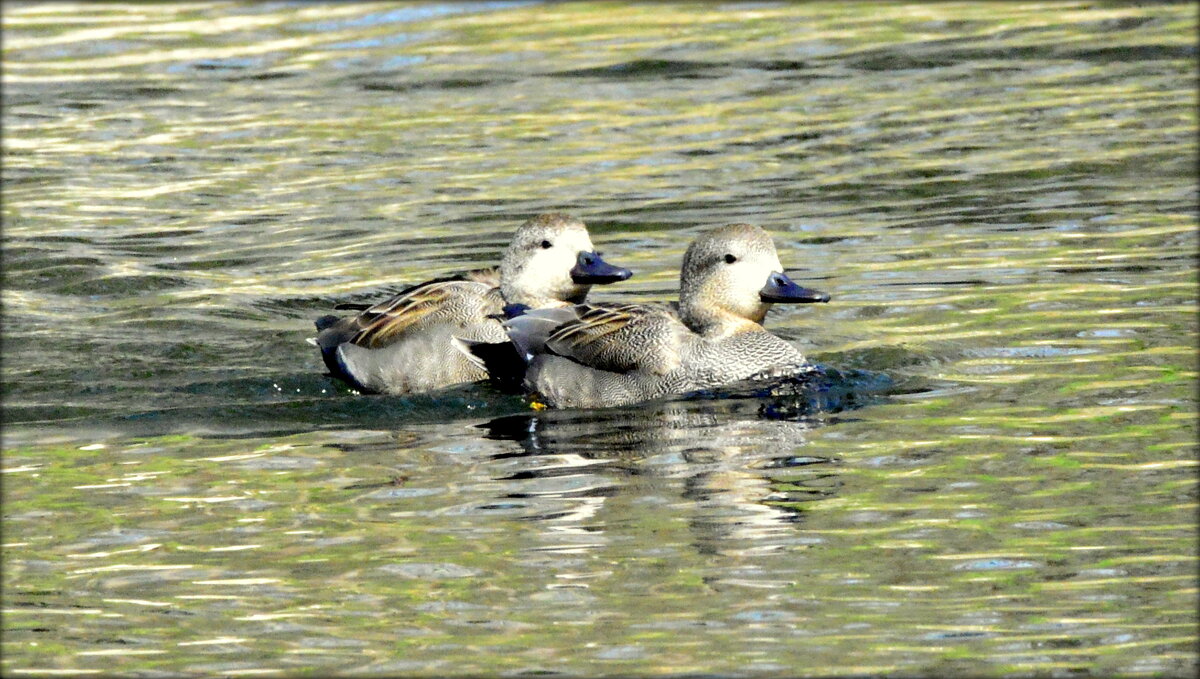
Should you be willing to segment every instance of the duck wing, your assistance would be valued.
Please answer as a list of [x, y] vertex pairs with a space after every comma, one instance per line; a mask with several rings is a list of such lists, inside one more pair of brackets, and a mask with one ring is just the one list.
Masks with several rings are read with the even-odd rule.
[[[397, 296], [404, 295], [416, 289], [430, 284], [451, 281], [472, 281], [482, 283], [492, 288], [498, 288], [500, 284], [499, 266], [494, 266], [460, 272], [443, 277], [432, 279], [403, 289], [389, 300], [395, 299]], [[348, 302], [342, 302], [335, 305], [334, 310], [366, 311], [376, 305], [368, 303]], [[324, 329], [318, 322], [318, 330]], [[329, 317], [322, 317], [321, 322]]]
[[465, 324], [483, 319], [495, 307], [499, 307], [499, 292], [485, 283], [457, 278], [431, 280], [410, 288], [391, 298], [368, 308], [356, 316], [345, 320], [349, 322], [343, 330], [344, 341], [365, 348], [377, 349], [395, 342], [412, 329], [440, 322]]
[[571, 307], [575, 314], [574, 318], [558, 325], [545, 339], [544, 346], [546, 352], [565, 357], [595, 369], [621, 373], [638, 371], [659, 375], [674, 371], [681, 363], [680, 352], [684, 339], [690, 331], [679, 320], [672, 307], [665, 305], [625, 304], [584, 304]]

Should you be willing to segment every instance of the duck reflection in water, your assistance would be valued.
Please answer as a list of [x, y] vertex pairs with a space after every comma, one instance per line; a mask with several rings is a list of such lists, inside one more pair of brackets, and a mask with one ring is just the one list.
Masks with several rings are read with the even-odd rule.
[[[786, 549], [803, 544], [805, 539], [792, 525], [801, 520], [803, 503], [830, 497], [837, 488], [837, 462], [829, 458], [803, 455], [808, 433], [823, 422], [815, 417], [778, 419], [780, 402], [770, 399], [724, 399], [657, 402], [636, 407], [556, 411], [501, 417], [480, 425], [488, 438], [517, 442], [514, 450], [493, 457], [511, 470], [495, 479], [505, 483], [504, 506], [523, 505], [522, 518], [545, 523], [543, 551], [578, 553], [602, 547], [628, 531], [659, 530], [630, 517], [645, 515], [647, 503], [662, 505], [653, 513], [670, 518], [669, 525], [687, 525], [687, 534], [677, 537], [701, 554], [747, 555]], [[663, 534], [664, 545], [673, 538]]]

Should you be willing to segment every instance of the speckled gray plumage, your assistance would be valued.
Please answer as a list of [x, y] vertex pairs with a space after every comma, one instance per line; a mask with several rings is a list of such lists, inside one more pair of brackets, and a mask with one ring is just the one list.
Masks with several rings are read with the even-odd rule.
[[[545, 351], [533, 357], [526, 374], [526, 385], [534, 394], [555, 407], [593, 407], [623, 405], [670, 395], [716, 387], [749, 378], [779, 376], [803, 371], [808, 366], [803, 356], [794, 346], [765, 330], [748, 330], [718, 339], [711, 339], [691, 331], [673, 314], [664, 308], [652, 308], [645, 316], [613, 333], [594, 350], [574, 350], [564, 342], [547, 339]], [[594, 312], [599, 307], [588, 305], [572, 307], [579, 316]]]

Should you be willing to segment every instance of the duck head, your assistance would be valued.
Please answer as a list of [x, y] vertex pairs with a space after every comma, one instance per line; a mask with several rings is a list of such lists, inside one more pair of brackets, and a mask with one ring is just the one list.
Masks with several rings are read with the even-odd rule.
[[595, 250], [583, 221], [561, 213], [540, 214], [518, 227], [501, 261], [501, 293], [507, 304], [522, 304], [532, 308], [583, 302], [592, 285], [612, 283], [629, 279], [632, 274], [629, 270], [606, 263]]
[[771, 304], [829, 302], [830, 296], [826, 293], [799, 286], [784, 274], [773, 240], [761, 228], [747, 224], [731, 224], [703, 233], [691, 244], [685, 254], [681, 271], [680, 308], [682, 318], [692, 329], [702, 333], [735, 331], [749, 321], [760, 325]]

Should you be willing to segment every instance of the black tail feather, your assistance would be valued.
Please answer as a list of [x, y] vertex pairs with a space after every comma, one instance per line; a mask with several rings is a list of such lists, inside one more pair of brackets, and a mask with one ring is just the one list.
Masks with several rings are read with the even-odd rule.
[[527, 365], [512, 342], [485, 342], [455, 338], [453, 341], [459, 350], [464, 352], [471, 361], [487, 371], [491, 383], [504, 393], [523, 393], [523, 383]]
[[318, 331], [322, 331], [331, 326], [341, 318], [334, 315], [326, 315], [317, 319], [314, 323]]

